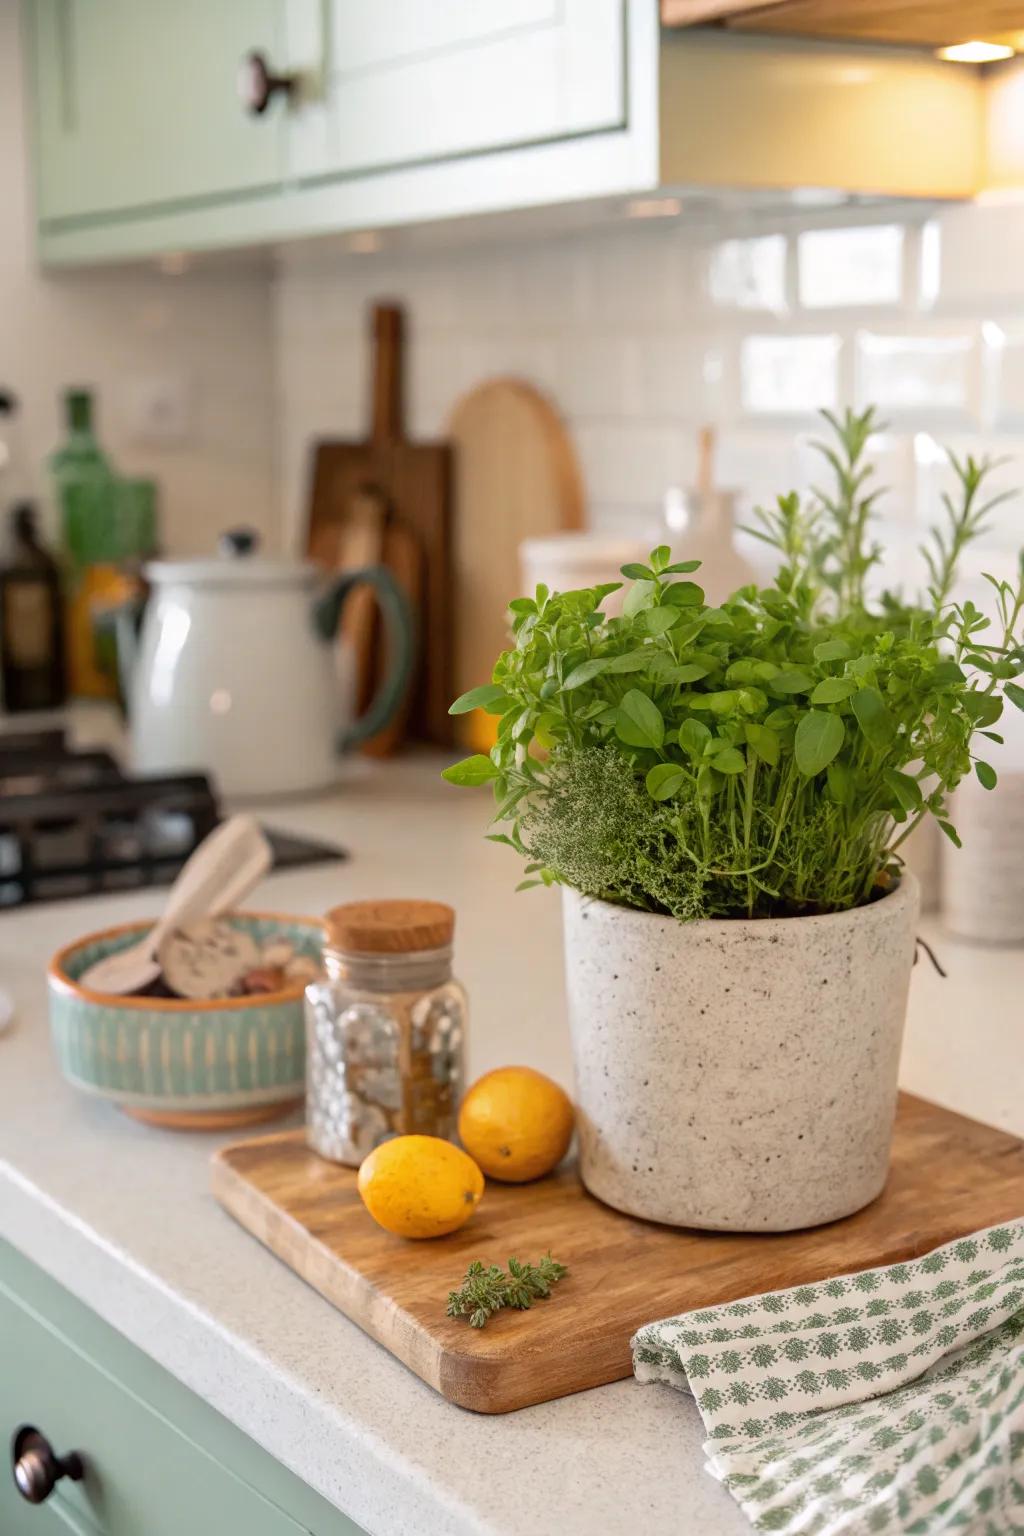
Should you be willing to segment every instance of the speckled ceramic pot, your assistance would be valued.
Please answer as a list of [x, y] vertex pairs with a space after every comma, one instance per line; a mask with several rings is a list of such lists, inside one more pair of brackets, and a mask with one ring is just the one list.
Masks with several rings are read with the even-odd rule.
[[[48, 977], [52, 1037], [61, 1071], [76, 1087], [112, 1101], [136, 1118], [172, 1129], [220, 1129], [256, 1123], [281, 1113], [303, 1097], [305, 1069], [304, 987], [300, 981], [277, 993], [199, 1002], [143, 996], [118, 998], [83, 987], [77, 980], [92, 963], [137, 941], [150, 925], [144, 922], [92, 934], [61, 950], [51, 961]], [[323, 942], [323, 926], [316, 920], [261, 913], [237, 913], [229, 920], [248, 931], [258, 943], [286, 938], [299, 953], [320, 960]]]
[[686, 924], [564, 892], [567, 981], [577, 1092], [581, 1176], [591, 1193], [620, 1210], [663, 1223], [717, 1230], [782, 1231], [825, 1223], [859, 1210], [879, 1194], [887, 1178], [899, 1063], [919, 904], [918, 883], [907, 873], [895, 892], [863, 908], [830, 916], [750, 921], [704, 921]]

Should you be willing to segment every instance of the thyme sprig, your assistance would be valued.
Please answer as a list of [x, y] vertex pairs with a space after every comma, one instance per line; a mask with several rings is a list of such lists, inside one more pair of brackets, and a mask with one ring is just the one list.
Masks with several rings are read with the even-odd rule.
[[552, 1286], [564, 1277], [568, 1268], [552, 1258], [550, 1252], [533, 1265], [513, 1257], [509, 1257], [507, 1274], [499, 1265], [485, 1265], [480, 1259], [469, 1264], [462, 1287], [449, 1293], [446, 1315], [456, 1318], [468, 1315], [471, 1327], [483, 1328], [492, 1315], [504, 1308], [528, 1310], [535, 1300], [549, 1297]]

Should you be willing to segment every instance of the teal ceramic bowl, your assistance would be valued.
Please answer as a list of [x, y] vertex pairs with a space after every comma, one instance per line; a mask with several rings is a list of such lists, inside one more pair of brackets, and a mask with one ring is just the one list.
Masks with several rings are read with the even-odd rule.
[[[200, 1002], [150, 997], [119, 997], [95, 992], [80, 985], [78, 979], [92, 963], [136, 942], [151, 925], [143, 922], [92, 934], [56, 953], [48, 969], [49, 1009], [54, 1046], [62, 1072], [77, 1088], [110, 1100], [138, 1119], [175, 1129], [223, 1129], [268, 1120], [298, 1102], [304, 1094], [305, 1046], [302, 982], [276, 993]], [[261, 944], [273, 939], [289, 940], [298, 954], [320, 960], [324, 932], [318, 920], [262, 913], [237, 913], [228, 919]]]

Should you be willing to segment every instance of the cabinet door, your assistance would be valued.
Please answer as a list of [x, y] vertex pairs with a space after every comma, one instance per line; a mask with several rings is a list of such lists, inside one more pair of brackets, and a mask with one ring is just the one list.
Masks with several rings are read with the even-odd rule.
[[[5, 1245], [0, 1243], [0, 1531], [8, 1536], [200, 1536], [363, 1536], [353, 1522], [328, 1506], [257, 1447]], [[26, 1422], [45, 1435], [58, 1455], [79, 1451], [86, 1469], [82, 1481], [61, 1480], [43, 1505], [31, 1506], [16, 1493], [8, 1461], [12, 1432]]]
[[[289, 172], [295, 176], [344, 175], [417, 164], [619, 128], [626, 120], [624, 0], [429, 0], [329, 0], [323, 13], [325, 73], [322, 121], [293, 135], [288, 148]], [[306, 0], [290, 0], [295, 67], [303, 67], [312, 51], [309, 25], [302, 25]]]
[[153, 207], [201, 202], [276, 184], [283, 170], [284, 110], [276, 101], [262, 117], [250, 117], [237, 97], [237, 74], [242, 57], [253, 48], [263, 51], [271, 63], [280, 58], [284, 40], [283, 0], [29, 0], [24, 10], [30, 31], [35, 88], [39, 215], [44, 220], [108, 216]]

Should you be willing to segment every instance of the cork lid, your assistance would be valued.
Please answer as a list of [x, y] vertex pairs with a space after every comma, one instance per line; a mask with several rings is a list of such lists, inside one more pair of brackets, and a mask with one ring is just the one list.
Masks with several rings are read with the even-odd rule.
[[352, 954], [397, 954], [445, 948], [453, 942], [455, 911], [446, 904], [432, 901], [392, 899], [388, 900], [352, 902], [334, 908], [327, 913], [325, 920], [329, 946], [342, 952]]

